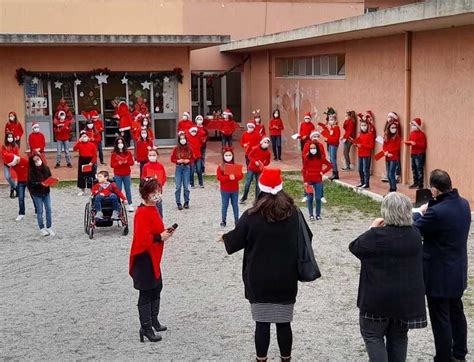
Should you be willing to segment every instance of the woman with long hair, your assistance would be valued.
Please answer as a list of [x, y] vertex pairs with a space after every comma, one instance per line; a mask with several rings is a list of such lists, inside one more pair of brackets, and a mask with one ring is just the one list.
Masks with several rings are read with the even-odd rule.
[[190, 194], [189, 190], [191, 169], [194, 159], [193, 151], [189, 145], [185, 134], [180, 132], [178, 136], [178, 143], [174, 148], [171, 155], [171, 162], [176, 163], [175, 180], [176, 187], [175, 196], [178, 209], [182, 211], [183, 207], [181, 200], [181, 189], [183, 189], [184, 203], [184, 208], [188, 210], [190, 201], [189, 194]]
[[125, 139], [122, 137], [117, 137], [114, 143], [114, 148], [111, 154], [111, 159], [110, 164], [113, 169], [115, 182], [118, 188], [122, 191], [122, 185], [123, 185], [127, 199], [127, 206], [126, 204], [127, 211], [132, 212], [134, 209], [132, 205], [131, 182], [131, 168], [134, 164], [133, 154], [128, 150]]
[[350, 171], [351, 167], [350, 152], [353, 141], [352, 141], [356, 136], [356, 131], [357, 119], [355, 111], [347, 111], [345, 117], [344, 121], [343, 126], [344, 133], [341, 140], [344, 144], [343, 149], [343, 153], [345, 161], [345, 167], [342, 168], [343, 171]]
[[17, 184], [15, 180], [11, 177], [10, 168], [4, 160], [4, 156], [7, 154], [12, 154], [19, 155], [19, 148], [15, 140], [14, 134], [8, 131], [5, 135], [4, 143], [2, 146], [2, 159], [4, 162], [4, 174], [7, 181], [10, 186], [10, 198], [15, 198], [17, 193]]
[[388, 192], [393, 192], [397, 190], [397, 181], [396, 174], [398, 163], [400, 159], [401, 137], [399, 131], [399, 127], [396, 122], [392, 122], [388, 124], [385, 130], [383, 149], [385, 157], [387, 164], [387, 175], [389, 182], [390, 187]]

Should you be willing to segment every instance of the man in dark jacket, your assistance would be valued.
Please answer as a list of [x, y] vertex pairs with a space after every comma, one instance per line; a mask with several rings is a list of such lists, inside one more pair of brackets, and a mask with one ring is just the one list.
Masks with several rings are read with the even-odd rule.
[[418, 228], [424, 239], [423, 248], [423, 262], [425, 286], [436, 351], [435, 361], [465, 360], [467, 352], [467, 324], [463, 309], [462, 297], [464, 291], [467, 287], [467, 242], [471, 221], [471, 213], [468, 201], [458, 195], [458, 191], [452, 188], [451, 180], [447, 172], [440, 170], [434, 170], [430, 176], [430, 185], [434, 200], [421, 207], [421, 212], [414, 214], [414, 225]]

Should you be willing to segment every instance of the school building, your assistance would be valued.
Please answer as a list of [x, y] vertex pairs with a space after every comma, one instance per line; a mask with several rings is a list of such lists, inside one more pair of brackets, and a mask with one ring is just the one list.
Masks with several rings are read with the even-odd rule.
[[[406, 133], [410, 118], [421, 117], [428, 139], [427, 170], [443, 168], [449, 171], [463, 195], [474, 201], [473, 173], [465, 163], [474, 156], [474, 147], [470, 147], [474, 134], [471, 116], [474, 112], [474, 0], [427, 1], [401, 0], [297, 0], [293, 1], [231, 0], [136, 0], [51, 0], [39, 2], [34, 0], [0, 0], [0, 137], [9, 111], [15, 110], [28, 133], [32, 121], [38, 121], [47, 138], [47, 149], [54, 150], [56, 146], [52, 131], [52, 118], [60, 98], [65, 98], [76, 119], [73, 141], [83, 125], [82, 111], [96, 109], [105, 121], [104, 147], [110, 147], [118, 127], [111, 119], [113, 112], [111, 101], [117, 97], [124, 99], [132, 106], [138, 97], [144, 97], [153, 120], [152, 124], [159, 146], [174, 144], [176, 124], [182, 111], [191, 111], [194, 116], [229, 107], [239, 122], [249, 119], [253, 109], [260, 109], [266, 122], [274, 108], [279, 108], [285, 123], [284, 148], [296, 150], [298, 144], [289, 137], [296, 131], [304, 113], [308, 111], [321, 113], [329, 106], [336, 108], [341, 122], [346, 110], [373, 111], [380, 136], [388, 112], [395, 111], [400, 115]], [[409, 182], [411, 174], [407, 150], [403, 149], [403, 182]], [[385, 171], [381, 161], [374, 166], [374, 175], [381, 176]]]

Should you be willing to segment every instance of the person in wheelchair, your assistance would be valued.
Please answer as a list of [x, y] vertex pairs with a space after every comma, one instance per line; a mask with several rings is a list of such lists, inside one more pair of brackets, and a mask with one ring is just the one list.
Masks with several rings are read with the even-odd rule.
[[127, 203], [126, 198], [122, 192], [118, 188], [115, 183], [109, 181], [109, 172], [104, 170], [97, 173], [97, 178], [98, 182], [93, 186], [91, 191], [93, 199], [93, 203], [96, 214], [96, 219], [103, 219], [104, 217], [102, 210], [102, 204], [104, 200], [108, 200], [111, 202], [113, 210], [111, 217], [111, 219], [118, 219], [121, 206], [119, 199], [121, 199], [126, 205]]

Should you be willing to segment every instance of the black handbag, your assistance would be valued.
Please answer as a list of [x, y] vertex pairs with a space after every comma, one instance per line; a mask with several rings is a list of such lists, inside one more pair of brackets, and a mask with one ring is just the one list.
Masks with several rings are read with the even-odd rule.
[[302, 282], [308, 282], [313, 281], [321, 277], [321, 274], [315, 258], [312, 246], [312, 234], [300, 210], [298, 208], [298, 223], [297, 254], [297, 262], [298, 280]]

